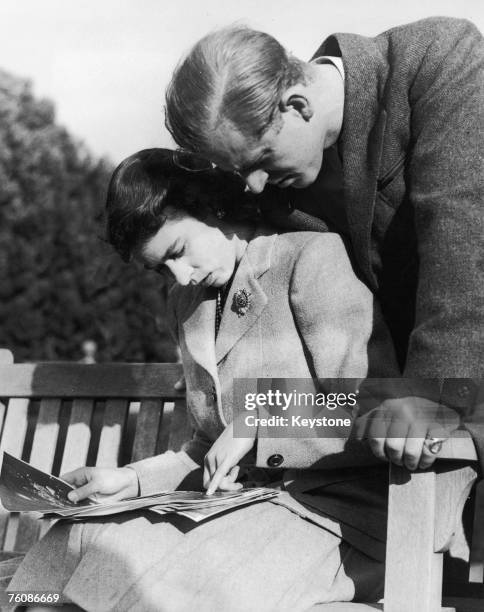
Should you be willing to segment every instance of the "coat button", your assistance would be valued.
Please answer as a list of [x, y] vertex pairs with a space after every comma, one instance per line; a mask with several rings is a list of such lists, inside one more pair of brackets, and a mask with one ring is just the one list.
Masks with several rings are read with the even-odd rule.
[[282, 455], [278, 454], [272, 454], [267, 460], [267, 465], [270, 467], [278, 467], [283, 463], [284, 459]]
[[216, 403], [217, 401], [217, 394], [215, 386], [212, 386], [211, 391], [211, 397], [213, 402]]

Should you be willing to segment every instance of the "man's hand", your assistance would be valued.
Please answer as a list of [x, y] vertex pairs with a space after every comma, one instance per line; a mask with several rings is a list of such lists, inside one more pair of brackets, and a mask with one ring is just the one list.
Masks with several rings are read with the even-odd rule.
[[356, 419], [353, 434], [357, 439], [367, 440], [374, 455], [383, 460], [388, 460], [398, 465], [404, 465], [410, 470], [429, 468], [438, 457], [438, 452], [431, 452], [428, 438], [434, 438], [447, 439], [452, 431], [459, 427], [459, 415], [453, 410], [431, 400], [412, 396], [402, 398], [385, 400], [376, 408]]
[[76, 503], [86, 498], [97, 494], [100, 496], [109, 496], [110, 500], [118, 500], [137, 496], [139, 487], [137, 474], [132, 468], [110, 468], [82, 467], [61, 476], [61, 478], [73, 486], [77, 487], [75, 491], [71, 491], [68, 495], [69, 500]]
[[238, 462], [253, 448], [255, 441], [255, 437], [249, 438], [234, 438], [233, 431], [233, 423], [230, 423], [212, 446], [209, 452], [205, 455], [204, 468], [203, 484], [206, 489], [206, 494], [211, 496], [217, 489], [229, 491], [241, 489], [243, 484], [234, 482], [238, 474]]

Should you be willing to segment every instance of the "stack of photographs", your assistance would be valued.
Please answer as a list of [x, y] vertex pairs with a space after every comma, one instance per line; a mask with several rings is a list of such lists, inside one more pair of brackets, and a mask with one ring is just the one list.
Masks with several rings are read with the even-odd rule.
[[60, 518], [77, 520], [143, 509], [147, 509], [158, 514], [176, 513], [197, 522], [241, 506], [270, 499], [278, 495], [278, 490], [263, 488], [253, 488], [243, 489], [233, 492], [217, 492], [210, 496], [202, 492], [192, 491], [163, 491], [155, 494], [121, 500], [106, 498], [101, 502], [91, 497], [78, 503], [70, 502], [66, 495], [75, 489], [72, 485], [27, 463], [4, 452], [0, 477], [0, 500], [6, 510], [17, 512], [35, 511], [47, 518]]

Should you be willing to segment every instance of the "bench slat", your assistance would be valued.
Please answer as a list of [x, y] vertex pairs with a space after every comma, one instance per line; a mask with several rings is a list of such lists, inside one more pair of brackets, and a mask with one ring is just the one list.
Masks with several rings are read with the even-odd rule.
[[50, 363], [4, 365], [0, 363], [0, 397], [62, 397], [77, 398], [81, 397], [100, 398], [178, 398], [185, 395], [174, 390], [174, 384], [182, 374], [181, 364], [98, 364], [94, 366], [85, 364], [48, 362]]
[[474, 583], [484, 583], [484, 481], [477, 483], [476, 490], [473, 529], [471, 553], [469, 577], [469, 582]]
[[[39, 469], [50, 472], [52, 469], [58, 436], [59, 428], [59, 415], [61, 403], [61, 399], [45, 399], [40, 401], [40, 407], [37, 422], [33, 439], [31, 452], [29, 462]], [[14, 550], [25, 552], [39, 539], [42, 527], [46, 528], [45, 521], [38, 520], [38, 515], [27, 513], [22, 513], [19, 518], [17, 535]]]
[[160, 400], [146, 400], [141, 403], [136, 424], [136, 431], [133, 446], [132, 457], [132, 461], [137, 461], [155, 455], [157, 451], [158, 434], [160, 429], [160, 422], [162, 418], [162, 404]]
[[39, 414], [33, 440], [30, 461], [35, 466], [42, 470], [50, 472], [52, 469], [59, 430], [59, 416], [61, 404], [61, 399], [43, 399], [40, 403]]
[[103, 423], [99, 443], [99, 448], [96, 463], [97, 466], [104, 467], [118, 467], [118, 459], [124, 431], [128, 404], [127, 400], [107, 400], [106, 402]]
[[[402, 467], [390, 465], [390, 476], [389, 499], [385, 585], [384, 606], [385, 612], [406, 612], [410, 610], [419, 610], [423, 612], [437, 612], [441, 607], [442, 571], [443, 554], [434, 552], [434, 529], [429, 527], [434, 525], [435, 511], [436, 475], [433, 471], [414, 473], [408, 483], [408, 472]], [[409, 533], [413, 534], [412, 540], [407, 537]]]
[[88, 453], [91, 436], [90, 425], [94, 401], [86, 399], [73, 400], [71, 414], [65, 443], [64, 452], [60, 472], [61, 475], [72, 470], [85, 465]]
[[[24, 398], [16, 398], [10, 400], [5, 418], [3, 433], [0, 443], [0, 451], [5, 451], [17, 457], [21, 457], [24, 446], [28, 423], [28, 416], [29, 400]], [[14, 550], [18, 526], [19, 518], [17, 514], [9, 513], [2, 508], [0, 516], [0, 542], [4, 550]]]

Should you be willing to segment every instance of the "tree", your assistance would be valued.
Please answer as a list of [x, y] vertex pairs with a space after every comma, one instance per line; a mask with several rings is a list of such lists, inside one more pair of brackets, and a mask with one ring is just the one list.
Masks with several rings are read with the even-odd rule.
[[123, 264], [102, 240], [103, 229], [99, 219], [112, 166], [106, 159], [96, 159], [60, 125], [56, 124], [54, 106], [50, 101], [33, 97], [31, 83], [0, 70], [0, 347], [11, 348], [17, 361], [80, 359], [82, 342], [88, 338], [97, 341], [99, 360], [172, 361], [175, 357], [175, 351], [164, 324], [166, 290], [156, 276]]

